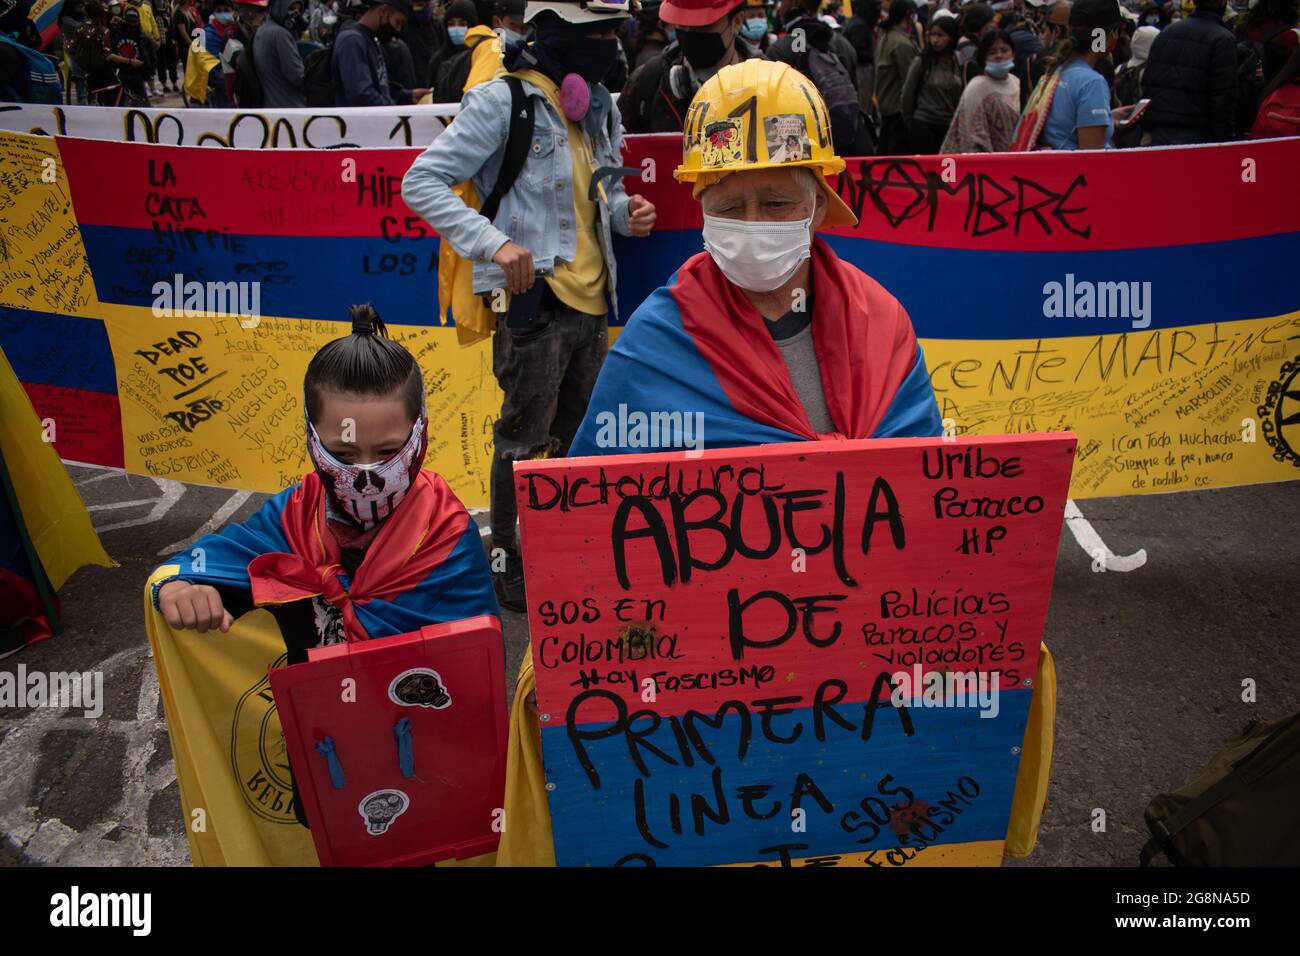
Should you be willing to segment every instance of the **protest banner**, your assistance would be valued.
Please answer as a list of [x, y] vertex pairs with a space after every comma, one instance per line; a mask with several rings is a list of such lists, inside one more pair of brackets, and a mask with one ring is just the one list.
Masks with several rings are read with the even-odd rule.
[[329, 149], [425, 147], [444, 129], [459, 108], [459, 104], [435, 104], [417, 107], [403, 106], [263, 109], [242, 110], [213, 108], [117, 107], [78, 105], [8, 104], [0, 105], [0, 130], [102, 140], [177, 145], [256, 149]]
[[999, 844], [1007, 834], [1076, 442], [1069, 434], [834, 442], [519, 463], [514, 470], [529, 598], [529, 630], [556, 861], [558, 865], [892, 864], [927, 854], [970, 863], [959, 850]]
[[[1300, 192], [1290, 188], [1289, 172], [1300, 159], [1300, 139], [1101, 153], [850, 159], [836, 187], [863, 220], [857, 227], [821, 231], [838, 254], [881, 282], [906, 307], [921, 340], [942, 416], [954, 435], [1071, 430], [1080, 437], [1074, 497], [1134, 494], [1293, 479], [1300, 475], [1300, 441], [1292, 402], [1300, 350], [1300, 293], [1281, 277], [1300, 253]], [[486, 505], [492, 422], [500, 408], [487, 342], [462, 348], [436, 311], [439, 238], [400, 201], [400, 181], [416, 149], [227, 151], [0, 133], [3, 166], [33, 171], [0, 179], [0, 202], [31, 211], [5, 228], [0, 281], [0, 340], [39, 412], [73, 417], [60, 456], [188, 481], [267, 491], [284, 487], [305, 468], [296, 384], [312, 351], [347, 330], [340, 320], [348, 303], [369, 300], [420, 358], [430, 392], [431, 461], [469, 506]], [[625, 183], [657, 205], [657, 229], [646, 239], [616, 237], [621, 321], [700, 247], [700, 206], [670, 174], [680, 158], [679, 136], [629, 136], [624, 161], [643, 172]], [[235, 317], [154, 316], [155, 284], [173, 284], [183, 279], [257, 284], [263, 318], [247, 330]], [[171, 381], [189, 357], [154, 347], [172, 338], [222, 378], [204, 395], [173, 398], [193, 386]], [[42, 179], [41, 157], [55, 160], [52, 181]], [[68, 282], [49, 281], [51, 256]], [[188, 404], [206, 397], [221, 403], [192, 411]]]

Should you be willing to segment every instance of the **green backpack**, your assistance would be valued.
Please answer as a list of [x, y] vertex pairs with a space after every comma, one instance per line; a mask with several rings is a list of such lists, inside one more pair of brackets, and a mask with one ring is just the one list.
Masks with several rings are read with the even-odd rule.
[[1144, 813], [1152, 838], [1141, 851], [1140, 865], [1146, 866], [1161, 853], [1177, 866], [1293, 866], [1300, 862], [1300, 713], [1279, 721], [1252, 720], [1238, 737], [1219, 753], [1197, 779], [1180, 788], [1154, 797]]

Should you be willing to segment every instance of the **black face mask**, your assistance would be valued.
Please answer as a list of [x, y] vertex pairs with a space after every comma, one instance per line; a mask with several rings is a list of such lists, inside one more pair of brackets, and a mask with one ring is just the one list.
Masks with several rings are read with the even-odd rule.
[[396, 38], [397, 34], [396, 30], [388, 23], [384, 23], [379, 26], [377, 33], [377, 38], [381, 43], [386, 44], [390, 42]]
[[615, 38], [603, 39], [594, 39], [586, 37], [581, 30], [548, 30], [538, 34], [534, 46], [539, 65], [559, 83], [567, 73], [576, 73], [591, 84], [599, 83], [609, 71], [617, 58], [619, 41]]
[[720, 33], [707, 33], [695, 31], [679, 30], [677, 34], [677, 41], [687, 62], [696, 70], [706, 69], [719, 63], [727, 53], [728, 48]]
[[294, 12], [289, 14], [286, 20], [286, 25], [292, 32], [301, 33], [307, 28], [307, 21], [301, 12]]

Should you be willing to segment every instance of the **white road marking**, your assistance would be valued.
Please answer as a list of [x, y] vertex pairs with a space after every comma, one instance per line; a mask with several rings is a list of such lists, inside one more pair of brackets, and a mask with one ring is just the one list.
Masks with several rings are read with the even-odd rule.
[[159, 550], [157, 554], [161, 556], [169, 556], [186, 550], [198, 539], [219, 529], [226, 521], [232, 515], [250, 498], [253, 492], [242, 490], [234, 492], [193, 535], [183, 540], [167, 546]]
[[125, 473], [118, 469], [109, 469], [91, 477], [75, 482], [76, 487], [81, 487], [107, 479], [117, 477]]
[[94, 528], [100, 535], [109, 531], [151, 523], [165, 516], [181, 498], [186, 488], [182, 483], [156, 477], [151, 479], [161, 491], [161, 497], [89, 506], [87, 510], [91, 512], [117, 510], [130, 507], [137, 507], [148, 504], [154, 505], [149, 512], [141, 517], [134, 518]]
[[1095, 561], [1100, 552], [1105, 570], [1127, 572], [1135, 570], [1143, 566], [1147, 560], [1147, 554], [1144, 548], [1124, 557], [1115, 555], [1100, 537], [1072, 499], [1067, 499], [1065, 507], [1065, 519], [1067, 528], [1071, 531], [1080, 547]]

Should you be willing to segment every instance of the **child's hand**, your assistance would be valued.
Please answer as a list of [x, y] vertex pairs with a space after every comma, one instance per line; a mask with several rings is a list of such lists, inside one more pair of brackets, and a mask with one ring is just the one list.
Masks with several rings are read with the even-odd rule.
[[211, 628], [228, 632], [234, 620], [224, 608], [217, 590], [211, 586], [191, 584], [181, 580], [173, 580], [162, 586], [159, 591], [159, 607], [170, 627], [177, 629], [192, 629], [204, 634]]

